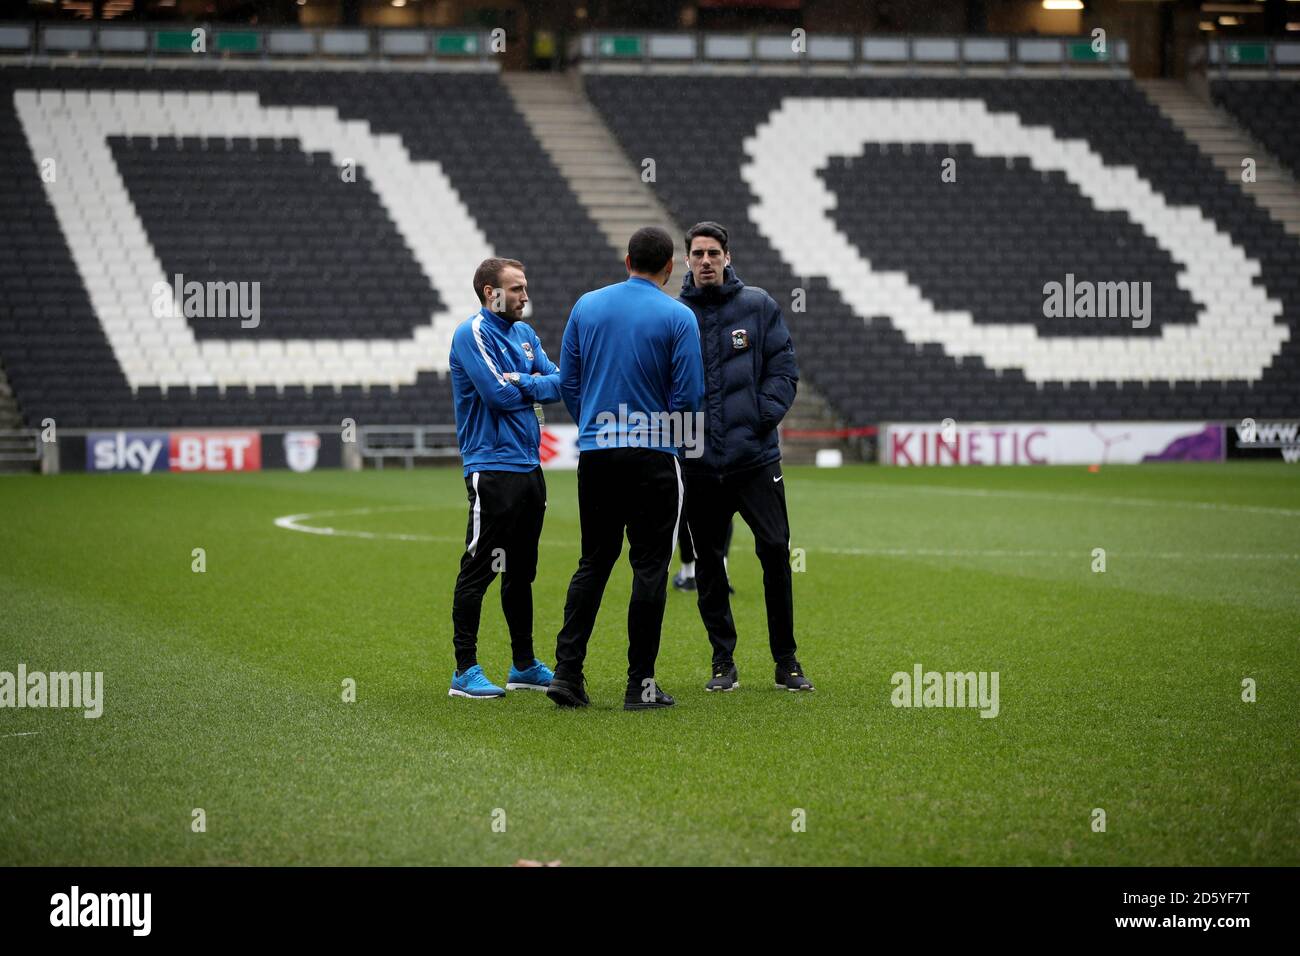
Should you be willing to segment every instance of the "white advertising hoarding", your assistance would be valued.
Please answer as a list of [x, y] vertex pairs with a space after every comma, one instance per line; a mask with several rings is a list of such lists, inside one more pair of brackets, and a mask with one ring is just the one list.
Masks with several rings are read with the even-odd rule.
[[1218, 461], [1223, 459], [1223, 427], [1218, 423], [1199, 422], [1015, 423], [891, 423], [882, 428], [880, 463], [899, 466], [936, 465], [1016, 465], [1133, 464], [1151, 461]]

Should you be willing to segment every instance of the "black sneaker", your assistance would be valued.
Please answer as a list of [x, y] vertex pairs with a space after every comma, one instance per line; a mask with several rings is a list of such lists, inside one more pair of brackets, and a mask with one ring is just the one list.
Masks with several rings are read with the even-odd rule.
[[663, 691], [651, 677], [646, 685], [629, 683], [625, 694], [624, 709], [629, 711], [638, 710], [658, 709], [675, 705], [675, 699]]
[[546, 694], [559, 708], [576, 708], [589, 706], [589, 699], [585, 690], [585, 680], [581, 675], [575, 680], [554, 676], [546, 690]]
[[698, 589], [694, 575], [687, 577], [683, 571], [679, 571], [672, 579], [672, 584], [675, 589], [681, 591], [694, 591]]
[[734, 690], [739, 684], [738, 672], [733, 662], [728, 664], [714, 664], [713, 669], [713, 675], [706, 685], [705, 690], [710, 692], [717, 691], [725, 692]]
[[777, 663], [775, 670], [775, 681], [778, 688], [794, 691], [813, 691], [814, 687], [812, 683], [803, 673], [802, 667], [797, 660], [787, 664]]

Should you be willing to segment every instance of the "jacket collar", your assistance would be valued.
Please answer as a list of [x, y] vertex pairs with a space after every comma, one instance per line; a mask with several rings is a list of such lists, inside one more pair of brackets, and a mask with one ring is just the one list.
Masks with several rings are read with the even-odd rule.
[[512, 323], [493, 312], [485, 304], [479, 311], [479, 315], [483, 317], [486, 323], [490, 324], [494, 328], [503, 333], [507, 332], [513, 323]]
[[685, 274], [679, 298], [695, 301], [706, 301], [711, 298], [729, 299], [744, 288], [744, 284], [737, 275], [732, 265], [727, 265], [724, 269], [722, 285], [715, 287], [697, 287], [694, 282], [692, 273], [688, 270]]

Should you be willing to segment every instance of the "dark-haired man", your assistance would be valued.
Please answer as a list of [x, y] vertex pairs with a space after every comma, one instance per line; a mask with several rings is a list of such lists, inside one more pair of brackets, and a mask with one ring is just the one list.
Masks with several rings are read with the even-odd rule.
[[[509, 690], [546, 690], [553, 672], [534, 656], [532, 588], [546, 503], [546, 487], [539, 461], [539, 421], [533, 405], [559, 400], [559, 371], [545, 353], [534, 330], [521, 320], [528, 297], [524, 267], [517, 259], [489, 258], [479, 265], [473, 281], [482, 309], [456, 327], [449, 361], [457, 430], [469, 503], [466, 543], [455, 588], [452, 613], [456, 666], [448, 696], [472, 699], [500, 698]], [[496, 574], [502, 574], [501, 603], [510, 634], [512, 661], [505, 690], [487, 678], [477, 660], [476, 650], [482, 600]]]
[[688, 270], [679, 296], [698, 320], [704, 367], [704, 454], [685, 460], [688, 526], [696, 553], [697, 603], [712, 646], [712, 676], [706, 685], [707, 691], [731, 691], [740, 683], [734, 657], [737, 635], [730, 605], [724, 561], [729, 524], [737, 511], [751, 528], [762, 569], [770, 648], [775, 664], [775, 685], [794, 692], [814, 690], [796, 657], [788, 519], [777, 427], [794, 400], [799, 376], [793, 345], [779, 306], [762, 288], [744, 286], [731, 265], [726, 228], [707, 220], [692, 227], [686, 236]]
[[[628, 280], [584, 294], [573, 307], [564, 333], [561, 360], [561, 395], [579, 428], [578, 490], [581, 532], [581, 559], [569, 586], [562, 628], [557, 638], [556, 671], [547, 693], [560, 707], [587, 706], [583, 669], [587, 647], [609, 575], [621, 551], [626, 530], [633, 580], [628, 615], [628, 678], [623, 708], [641, 710], [670, 706], [675, 702], [653, 680], [665, 605], [669, 564], [677, 539], [684, 488], [676, 450], [693, 433], [702, 388], [700, 348], [695, 320], [690, 310], [661, 291], [673, 272], [673, 240], [662, 228], [645, 227], [632, 234], [625, 258]], [[677, 422], [676, 435], [654, 424]]]

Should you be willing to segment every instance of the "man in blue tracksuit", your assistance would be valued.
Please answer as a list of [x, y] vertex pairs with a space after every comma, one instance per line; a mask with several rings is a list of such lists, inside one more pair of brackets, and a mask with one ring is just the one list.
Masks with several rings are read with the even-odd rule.
[[628, 280], [584, 294], [573, 308], [564, 333], [561, 360], [561, 395], [579, 428], [578, 490], [581, 532], [581, 558], [568, 590], [563, 626], [557, 638], [556, 671], [546, 694], [562, 708], [587, 705], [583, 672], [586, 650], [607, 581], [620, 552], [626, 529], [633, 580], [628, 616], [628, 679], [623, 708], [637, 710], [671, 706], [675, 701], [654, 683], [670, 560], [676, 544], [683, 499], [683, 484], [677, 451], [695, 435], [702, 387], [699, 335], [691, 311], [661, 291], [673, 271], [673, 240], [665, 230], [648, 226], [632, 234], [626, 259]]
[[696, 554], [697, 602], [712, 648], [712, 675], [705, 690], [731, 691], [740, 683], [733, 657], [738, 637], [730, 607], [725, 557], [731, 519], [738, 512], [752, 530], [762, 570], [770, 650], [775, 663], [775, 685], [793, 691], [814, 690], [796, 657], [789, 544], [790, 535], [777, 426], [794, 401], [799, 376], [794, 348], [779, 306], [765, 290], [745, 286], [731, 266], [727, 229], [708, 220], [693, 226], [686, 236], [688, 269], [679, 296], [698, 320], [704, 368], [704, 454], [685, 458], [688, 528]]
[[[559, 401], [559, 369], [549, 360], [532, 328], [520, 319], [528, 299], [524, 266], [516, 260], [490, 257], [475, 270], [474, 287], [483, 308], [455, 329], [449, 361], [457, 431], [469, 501], [469, 522], [453, 602], [453, 643], [457, 662], [448, 696], [476, 699], [502, 697], [508, 689], [546, 690], [553, 675], [548, 667], [534, 656], [532, 634], [533, 612], [531, 589], [536, 570], [539, 541], [546, 504], [546, 489], [539, 458], [540, 404]], [[496, 574], [502, 573], [501, 603], [510, 633], [513, 660], [505, 690], [488, 679], [477, 661], [476, 650], [482, 600]]]

